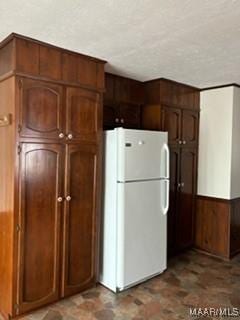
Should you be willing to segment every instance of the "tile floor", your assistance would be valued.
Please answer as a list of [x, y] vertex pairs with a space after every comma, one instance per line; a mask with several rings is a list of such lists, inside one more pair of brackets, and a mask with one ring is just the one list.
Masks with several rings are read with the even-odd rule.
[[172, 259], [169, 263], [168, 270], [163, 274], [140, 285], [117, 295], [103, 287], [99, 286], [93, 289], [37, 311], [23, 318], [27, 320], [58, 320], [62, 319], [71, 320], [79, 319], [88, 320], [140, 320], [147, 319], [156, 320], [193, 319], [189, 314], [189, 309], [191, 306], [200, 307], [240, 307], [240, 255], [236, 257], [231, 261], [227, 262], [198, 253], [191, 251]]

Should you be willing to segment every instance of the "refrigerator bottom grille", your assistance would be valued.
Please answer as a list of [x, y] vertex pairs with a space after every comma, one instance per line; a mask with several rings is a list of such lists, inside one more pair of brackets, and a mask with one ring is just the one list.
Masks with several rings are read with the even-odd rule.
[[163, 270], [158, 272], [154, 274], [144, 278], [140, 280], [130, 284], [124, 287], [117, 287], [116, 289], [116, 293], [126, 290], [139, 284], [147, 281], [163, 273], [166, 269]]

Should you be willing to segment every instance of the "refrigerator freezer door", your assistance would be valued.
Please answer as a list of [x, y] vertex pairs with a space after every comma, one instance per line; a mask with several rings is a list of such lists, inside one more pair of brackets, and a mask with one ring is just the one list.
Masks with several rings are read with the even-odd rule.
[[147, 181], [127, 183], [118, 183], [118, 215], [117, 220], [118, 224], [117, 247], [118, 256], [117, 261], [117, 288], [121, 290], [144, 280], [162, 272], [166, 269], [167, 243], [166, 233], [167, 225], [167, 217], [163, 210], [166, 206], [166, 200], [162, 187], [167, 192], [165, 180], [154, 180], [152, 181]]
[[118, 135], [118, 176], [117, 180], [122, 182], [129, 181], [149, 180], [163, 178], [169, 178], [169, 152], [167, 144], [167, 133], [165, 132], [148, 131], [140, 130], [129, 130], [121, 128], [117, 129]]

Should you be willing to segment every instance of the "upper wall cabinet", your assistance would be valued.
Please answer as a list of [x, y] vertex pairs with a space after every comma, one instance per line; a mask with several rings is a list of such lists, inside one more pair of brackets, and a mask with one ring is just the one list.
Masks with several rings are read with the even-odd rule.
[[19, 131], [22, 137], [50, 138], [54, 139], [59, 137], [60, 133], [65, 131], [63, 103], [63, 88], [58, 85], [40, 81], [27, 79], [18, 79], [19, 97], [20, 123]]
[[21, 137], [55, 139], [72, 141], [79, 140], [95, 141], [97, 138], [97, 134], [101, 126], [101, 120], [102, 116], [100, 98], [100, 94], [97, 92], [75, 87], [66, 87], [42, 81], [20, 78], [18, 81], [18, 93], [19, 101], [20, 119], [19, 132]]
[[98, 131], [102, 127], [101, 122], [102, 112], [100, 112], [100, 95], [95, 92], [83, 89], [77, 88], [67, 88], [66, 93], [67, 98], [66, 104], [67, 108], [66, 125], [66, 129], [67, 139], [72, 140], [96, 140]]
[[168, 140], [169, 144], [179, 144], [179, 141], [181, 141], [181, 110], [177, 108], [171, 108], [163, 106], [162, 108], [161, 121], [161, 130], [169, 132], [168, 133]]
[[141, 122], [141, 106], [144, 101], [144, 96], [143, 83], [130, 79], [110, 74], [106, 74], [106, 91], [104, 95], [103, 123], [105, 129], [110, 129], [121, 126], [122, 127], [135, 129], [140, 128]]
[[66, 50], [31, 39], [14, 34], [13, 34], [4, 41], [4, 49], [0, 50], [0, 76], [13, 70], [20, 75], [30, 75], [56, 81], [79, 84], [88, 88], [95, 88], [100, 91], [103, 91], [105, 86], [104, 81], [104, 61]]
[[164, 79], [154, 81], [150, 81], [145, 84], [145, 92], [146, 102], [142, 109], [142, 125], [144, 129], [153, 130], [159, 130], [168, 131], [169, 145], [179, 145], [182, 147], [190, 147], [197, 146], [198, 142], [199, 120], [199, 89]]
[[197, 111], [187, 110], [183, 110], [182, 113], [182, 124], [181, 143], [184, 145], [192, 146], [197, 145], [198, 141], [199, 127], [199, 112]]
[[181, 108], [174, 108], [162, 106], [161, 111], [161, 130], [168, 132], [168, 141], [170, 145], [178, 145], [190, 147], [193, 146], [197, 146], [198, 142], [199, 120], [199, 112], [191, 110], [181, 110]]

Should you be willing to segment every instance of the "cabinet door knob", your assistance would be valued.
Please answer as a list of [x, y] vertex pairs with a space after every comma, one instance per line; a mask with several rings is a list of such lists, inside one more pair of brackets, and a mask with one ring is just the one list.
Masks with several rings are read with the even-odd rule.
[[73, 137], [73, 136], [70, 132], [67, 136], [67, 137], [70, 141]]
[[64, 138], [65, 134], [64, 136], [64, 133], [60, 133], [59, 136], [59, 138], [62, 138], [60, 139]]
[[119, 118], [116, 118], [115, 121], [117, 123], [119, 123]]
[[181, 185], [181, 187], [184, 187], [184, 182], [182, 182]]
[[182, 144], [182, 142], [183, 141], [179, 140], [179, 144]]
[[122, 123], [124, 123], [124, 119], [122, 117], [121, 122]]
[[182, 143], [185, 145], [186, 143], [186, 141], [184, 139]]
[[66, 199], [68, 202], [71, 201], [71, 196], [67, 196]]
[[63, 197], [58, 197], [57, 200], [58, 202], [62, 202], [63, 201]]

